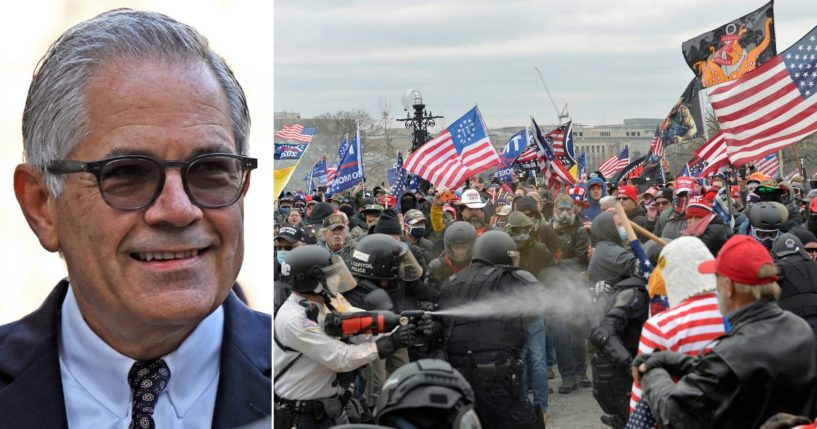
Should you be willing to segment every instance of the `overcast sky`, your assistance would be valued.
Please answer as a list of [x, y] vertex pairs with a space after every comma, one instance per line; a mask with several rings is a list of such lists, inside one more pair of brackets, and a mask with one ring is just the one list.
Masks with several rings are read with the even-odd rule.
[[[419, 89], [432, 113], [445, 116], [448, 124], [477, 103], [489, 128], [526, 124], [531, 114], [541, 123], [556, 123], [556, 114], [533, 68], [539, 66], [560, 110], [566, 102], [574, 121], [590, 125], [618, 123], [624, 118], [665, 116], [693, 76], [681, 53], [680, 43], [763, 6], [763, 1], [717, 0], [612, 0], [394, 1], [276, 0], [274, 20], [274, 110], [299, 112], [306, 117], [340, 110], [363, 109], [376, 116], [381, 97], [391, 103], [392, 116], [404, 117], [401, 96], [410, 88]], [[817, 24], [817, 0], [777, 0], [774, 10], [778, 52], [785, 50]]]

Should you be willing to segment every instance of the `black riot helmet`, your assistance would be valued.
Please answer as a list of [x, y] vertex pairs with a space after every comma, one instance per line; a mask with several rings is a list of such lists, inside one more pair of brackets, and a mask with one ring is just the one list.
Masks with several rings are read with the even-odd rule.
[[476, 237], [476, 230], [470, 222], [461, 221], [457, 221], [450, 224], [446, 229], [444, 235], [444, 245], [445, 253], [452, 264], [459, 266], [467, 265], [471, 261], [473, 248]]
[[474, 410], [475, 395], [471, 387], [465, 378], [447, 362], [439, 359], [422, 359], [400, 367], [388, 378], [384, 384], [375, 409], [375, 422], [390, 427], [411, 427], [433, 429], [477, 429], [482, 427]]
[[281, 280], [288, 285], [294, 292], [319, 294], [327, 291], [333, 293], [345, 292], [354, 288], [356, 284], [344, 261], [338, 255], [331, 255], [329, 251], [322, 247], [315, 245], [303, 245], [295, 248], [288, 253], [281, 265]]
[[350, 269], [354, 276], [376, 280], [395, 280], [399, 278], [406, 281], [418, 280], [422, 275], [422, 268], [417, 262], [406, 243], [399, 241], [388, 235], [380, 233], [373, 233], [362, 238], [353, 250]]
[[492, 230], [484, 233], [476, 239], [474, 246], [473, 257], [475, 261], [479, 260], [495, 266], [518, 266], [519, 260], [519, 254], [515, 242], [507, 233], [497, 230]]

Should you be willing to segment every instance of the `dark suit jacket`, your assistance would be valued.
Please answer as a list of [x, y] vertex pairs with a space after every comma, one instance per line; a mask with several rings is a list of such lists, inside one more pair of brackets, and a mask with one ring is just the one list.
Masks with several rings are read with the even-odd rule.
[[[67, 292], [68, 282], [63, 280], [52, 291], [40, 308], [20, 320], [0, 327], [0, 427], [5, 428], [67, 428], [66, 416], [58, 353], [58, 342], [61, 306]], [[242, 304], [231, 292], [224, 303], [225, 321], [219, 381], [212, 428], [230, 428], [241, 427], [271, 415], [271, 320], [269, 315], [253, 311]]]

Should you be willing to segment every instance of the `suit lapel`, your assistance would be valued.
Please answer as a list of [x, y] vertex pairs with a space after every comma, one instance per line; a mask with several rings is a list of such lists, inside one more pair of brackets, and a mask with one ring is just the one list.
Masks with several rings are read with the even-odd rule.
[[247, 425], [270, 416], [271, 411], [271, 319], [269, 315], [253, 311], [245, 306], [231, 292], [224, 304], [225, 314], [224, 335], [221, 354], [221, 367], [212, 428], [230, 428]]
[[58, 335], [61, 306], [67, 291], [68, 283], [64, 279], [54, 289], [40, 308], [19, 321], [0, 329], [0, 410], [3, 428], [24, 428], [45, 427], [62, 429], [67, 427], [67, 423], [58, 354]]

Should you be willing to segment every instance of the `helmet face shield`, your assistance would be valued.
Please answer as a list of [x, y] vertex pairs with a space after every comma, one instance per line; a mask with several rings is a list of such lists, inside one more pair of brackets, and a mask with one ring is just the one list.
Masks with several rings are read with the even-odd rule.
[[470, 261], [472, 254], [473, 245], [470, 243], [451, 243], [445, 242], [444, 245], [446, 254], [452, 262], [459, 263]]
[[405, 252], [399, 256], [398, 267], [398, 277], [405, 281], [413, 281], [418, 279], [422, 276], [423, 272], [422, 268], [415, 258], [412, 252], [406, 247]]
[[356, 283], [351, 273], [342, 258], [337, 255], [332, 255], [331, 259], [332, 263], [329, 266], [322, 268], [325, 279], [326, 288], [333, 294], [344, 293], [356, 287]]

